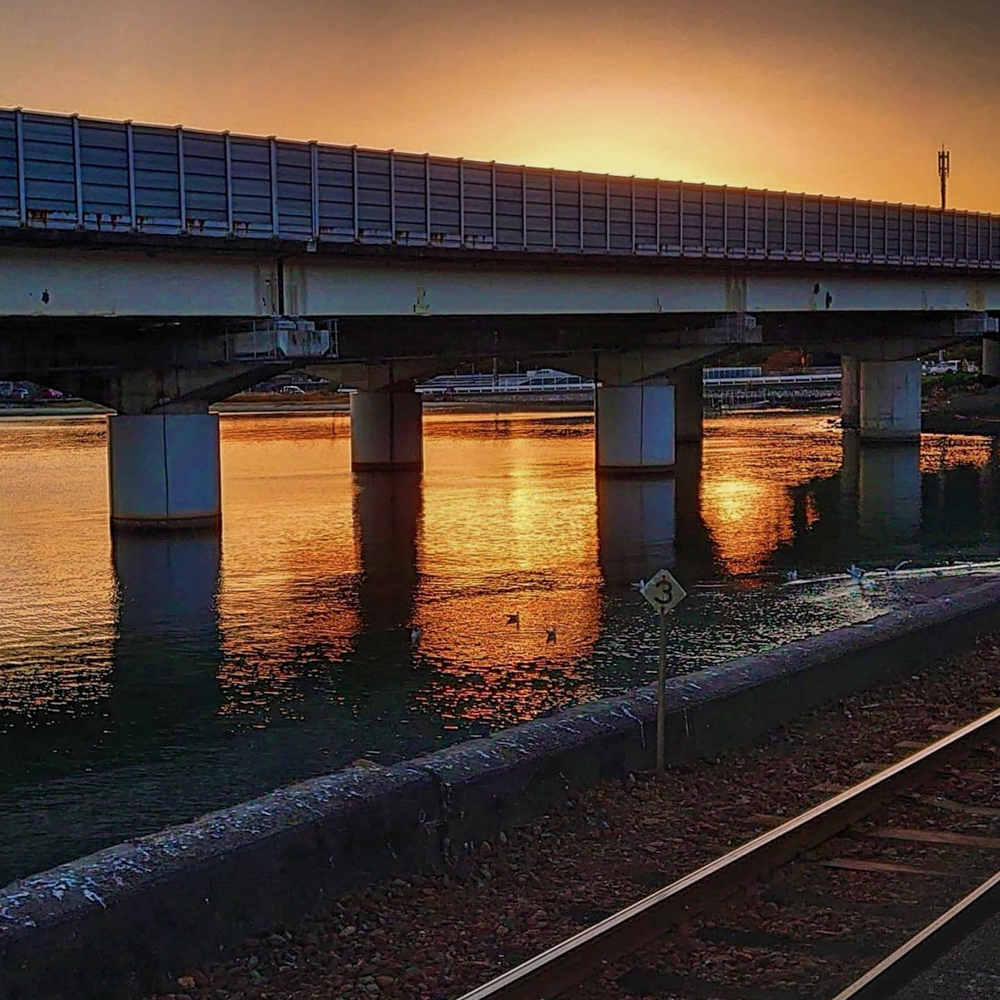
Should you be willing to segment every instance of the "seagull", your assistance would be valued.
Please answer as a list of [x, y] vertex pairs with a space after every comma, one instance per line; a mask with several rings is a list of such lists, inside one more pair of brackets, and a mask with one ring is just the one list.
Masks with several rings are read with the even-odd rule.
[[634, 590], [641, 591], [645, 585], [645, 580], [641, 579], [636, 582], [632, 582], [630, 585]]
[[514, 625], [519, 627], [520, 623], [519, 613], [511, 613], [507, 615], [507, 623]]
[[410, 629], [410, 640], [411, 646], [417, 646], [422, 636], [422, 629], [418, 627], [414, 627]]
[[547, 644], [556, 642], [557, 634], [555, 628], [550, 628], [546, 630], [546, 640]]
[[798, 578], [798, 571], [793, 569], [786, 572], [786, 580], [789, 582], [796, 581]]
[[846, 570], [847, 574], [856, 582], [860, 584], [862, 579], [865, 575], [865, 571], [857, 566], [856, 564], [852, 563]]

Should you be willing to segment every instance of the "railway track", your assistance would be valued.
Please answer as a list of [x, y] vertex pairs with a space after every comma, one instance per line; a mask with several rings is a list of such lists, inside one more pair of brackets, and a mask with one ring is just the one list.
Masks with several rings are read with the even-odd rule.
[[748, 821], [772, 829], [464, 995], [460, 1000], [542, 1000], [573, 990], [574, 1000], [655, 997], [659, 1000], [834, 1000], [884, 1000], [1000, 906], [1000, 709], [995, 709], [854, 785], [788, 821], [773, 816], [748, 816]]

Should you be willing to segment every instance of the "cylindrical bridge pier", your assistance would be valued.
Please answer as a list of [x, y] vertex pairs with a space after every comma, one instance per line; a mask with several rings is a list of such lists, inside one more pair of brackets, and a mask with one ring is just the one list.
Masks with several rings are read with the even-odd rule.
[[410, 470], [422, 468], [422, 399], [418, 392], [390, 390], [365, 391], [359, 390], [352, 394], [350, 403], [352, 468], [359, 470]]
[[595, 420], [596, 424], [596, 465], [599, 474], [651, 474], [672, 472], [675, 464], [675, 386], [667, 384], [641, 384], [643, 385], [604, 386], [596, 390]]
[[189, 414], [110, 415], [108, 422], [108, 449], [111, 522], [113, 527], [145, 529], [218, 527], [221, 522], [221, 503], [219, 423], [217, 414]]
[[921, 364], [916, 360], [896, 361], [863, 361], [860, 365], [860, 437], [862, 442], [919, 442], [921, 423]]

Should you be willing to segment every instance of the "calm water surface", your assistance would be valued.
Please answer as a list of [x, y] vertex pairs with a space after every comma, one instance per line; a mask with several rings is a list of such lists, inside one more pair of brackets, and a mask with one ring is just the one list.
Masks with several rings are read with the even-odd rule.
[[670, 657], [678, 672], [875, 615], [906, 598], [892, 589], [780, 587], [785, 573], [839, 570], [852, 560], [867, 566], [997, 556], [1000, 530], [1000, 460], [988, 439], [925, 437], [920, 448], [858, 449], [818, 414], [756, 414], [709, 421], [703, 448], [681, 452], [675, 479], [594, 481], [591, 414], [425, 415], [425, 470], [422, 476], [349, 473], [349, 424], [343, 415], [222, 417], [224, 537], [109, 537], [103, 419], [1, 421], [0, 431], [0, 883], [362, 757], [386, 763], [642, 683], [655, 673], [656, 622], [630, 583], [668, 565], [693, 594], [671, 621]]

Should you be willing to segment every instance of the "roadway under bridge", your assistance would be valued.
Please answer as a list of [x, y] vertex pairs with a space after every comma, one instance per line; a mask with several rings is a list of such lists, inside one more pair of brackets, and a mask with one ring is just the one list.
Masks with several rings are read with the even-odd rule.
[[843, 422], [868, 442], [913, 441], [920, 428], [920, 354], [972, 338], [983, 338], [987, 373], [1000, 373], [996, 312], [1000, 310], [1000, 219], [991, 215], [822, 196], [568, 172], [376, 150], [0, 109], [0, 375], [33, 379], [111, 406], [109, 458], [113, 520], [130, 525], [219, 524], [218, 427], [208, 405], [285, 370], [306, 368], [358, 389], [352, 397], [352, 460], [356, 468], [413, 469], [422, 465], [421, 402], [414, 383], [480, 358], [559, 368], [597, 382], [597, 467], [606, 474], [670, 472], [677, 441], [701, 437], [701, 367], [749, 344], [793, 344], [843, 355]]

